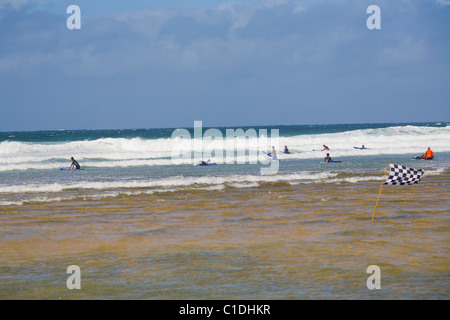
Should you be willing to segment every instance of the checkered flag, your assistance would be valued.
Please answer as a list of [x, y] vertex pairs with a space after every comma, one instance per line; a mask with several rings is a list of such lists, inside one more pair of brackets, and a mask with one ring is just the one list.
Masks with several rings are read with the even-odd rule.
[[424, 172], [422, 169], [417, 170], [403, 166], [392, 164], [390, 164], [389, 175], [384, 182], [384, 184], [393, 185], [403, 185], [407, 184], [410, 185], [419, 182]]

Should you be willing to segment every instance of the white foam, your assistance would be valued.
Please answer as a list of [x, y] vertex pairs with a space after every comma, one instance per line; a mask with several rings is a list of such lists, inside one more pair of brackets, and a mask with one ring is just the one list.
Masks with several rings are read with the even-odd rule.
[[243, 182], [239, 183], [230, 183], [229, 186], [235, 188], [247, 188], [258, 187], [260, 184], [257, 182]]
[[270, 176], [252, 175], [216, 176], [204, 177], [192, 177], [174, 176], [162, 179], [148, 180], [119, 181], [97, 182], [81, 182], [62, 184], [58, 183], [48, 184], [33, 184], [5, 186], [0, 186], [0, 194], [9, 194], [13, 193], [17, 194], [36, 193], [57, 193], [70, 190], [99, 190], [136, 189], [140, 188], [144, 189], [155, 188], [200, 187], [208, 187], [229, 184], [229, 185], [245, 183], [249, 183], [258, 184], [264, 182], [277, 182], [301, 180], [302, 181], [308, 181], [320, 179], [326, 179], [336, 176], [336, 173], [324, 172], [316, 173], [302, 172], [293, 174], [283, 174]]
[[[160, 166], [180, 164], [193, 164], [194, 160], [190, 156], [180, 161], [172, 161], [172, 151], [183, 147], [186, 151], [193, 146], [193, 142], [188, 140], [183, 142], [178, 139], [163, 138], [159, 139], [125, 138], [102, 138], [95, 140], [88, 140], [58, 143], [37, 143], [6, 141], [0, 142], [0, 171], [36, 169], [53, 169], [70, 165], [70, 157], [74, 156], [83, 166], [94, 167], [107, 167]], [[278, 154], [281, 159], [299, 159], [324, 158], [324, 152], [316, 152], [312, 149], [320, 149], [323, 144], [329, 145], [331, 156], [337, 157], [381, 155], [386, 154], [401, 154], [420, 155], [430, 146], [437, 156], [442, 152], [450, 152], [450, 126], [442, 127], [397, 126], [385, 128], [356, 130], [336, 133], [301, 135], [279, 138]], [[217, 157], [212, 159], [217, 163], [260, 163], [268, 160], [261, 152], [269, 150], [266, 137], [257, 138], [209, 141], [203, 141], [203, 150], [205, 158], [212, 158], [213, 151], [218, 151]], [[289, 155], [280, 154], [285, 144], [293, 153]], [[364, 145], [371, 149], [363, 150], [357, 150], [352, 147]], [[229, 151], [236, 151], [240, 155], [236, 156]], [[242, 154], [245, 149], [247, 156]]]
[[[362, 156], [392, 154], [407, 154], [416, 155], [423, 154], [427, 147], [431, 147], [437, 156], [441, 152], [450, 152], [450, 127], [428, 127], [406, 126], [399, 126], [379, 129], [369, 129], [349, 131], [338, 133], [332, 133], [312, 135], [306, 135], [282, 138], [280, 139], [284, 145], [288, 145], [291, 151], [296, 153], [289, 155], [282, 155], [282, 158], [295, 158], [299, 159], [316, 158], [323, 158], [325, 152], [311, 151], [314, 149], [321, 149], [324, 144], [330, 147], [329, 153], [334, 156]], [[352, 147], [360, 147], [363, 145], [369, 149], [363, 150], [355, 149]]]
[[[227, 187], [236, 188], [246, 188], [257, 187], [265, 183], [287, 182], [292, 185], [315, 183], [340, 183], [344, 182], [353, 183], [368, 181], [381, 181], [383, 176], [381, 171], [379, 175], [363, 176], [354, 175], [354, 176], [338, 178], [338, 173], [330, 172], [310, 172], [306, 171], [290, 174], [279, 174], [271, 176], [249, 175], [194, 177], [173, 176], [157, 180], [129, 181], [87, 182], [61, 184], [57, 183], [49, 184], [36, 184], [5, 186], [0, 186], [0, 206], [18, 206], [28, 203], [47, 203], [78, 199], [86, 201], [115, 197], [122, 195], [156, 194], [184, 190], [201, 190], [220, 191]], [[437, 175], [443, 172], [444, 168], [426, 170], [425, 175]]]

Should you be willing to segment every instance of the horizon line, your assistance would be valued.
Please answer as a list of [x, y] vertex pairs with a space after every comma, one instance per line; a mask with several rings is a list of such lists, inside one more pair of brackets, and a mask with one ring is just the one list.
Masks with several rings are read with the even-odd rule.
[[[447, 126], [450, 121], [444, 121], [404, 122], [371, 122], [349, 123], [334, 123], [312, 124], [282, 124], [248, 125], [208, 126], [203, 126], [203, 128], [229, 128], [252, 127], [276, 127], [299, 126], [325, 126], [348, 125], [377, 125], [412, 124], [441, 124], [445, 123]], [[22, 130], [0, 131], [0, 133], [7, 133], [30, 132], [35, 132], [58, 131], [105, 131], [128, 130], [141, 130], [174, 129], [186, 128], [193, 129], [195, 126], [189, 127], [182, 126], [178, 127], [151, 127], [143, 128], [145, 127], [135, 128], [108, 128], [86, 129], [46, 129], [26, 130]], [[196, 121], [203, 121], [201, 120], [193, 120]]]

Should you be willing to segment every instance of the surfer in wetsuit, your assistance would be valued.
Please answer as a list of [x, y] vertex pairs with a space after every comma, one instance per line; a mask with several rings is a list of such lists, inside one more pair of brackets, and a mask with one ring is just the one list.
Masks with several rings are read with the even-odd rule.
[[363, 144], [361, 148], [362, 149], [366, 149], [366, 148]]
[[290, 152], [288, 148], [286, 147], [288, 146], [285, 146], [284, 151], [285, 154], [290, 154]]
[[427, 150], [425, 153], [422, 157], [422, 159], [426, 160], [430, 160], [434, 159], [434, 154], [432, 150], [431, 150], [429, 146]]
[[329, 147], [325, 145], [323, 145], [324, 148], [320, 151], [329, 150]]
[[209, 159], [208, 158], [207, 162], [203, 161], [204, 160], [200, 161], [199, 160], [199, 165], [207, 165], [211, 164], [211, 160]]
[[272, 146], [272, 152], [270, 153], [268, 153], [268, 155], [273, 157], [273, 158], [277, 159], [277, 156], [276, 151], [274, 146]]
[[331, 162], [332, 160], [329, 153], [328, 152], [324, 161], [327, 162]]
[[70, 167], [68, 168], [70, 169], [74, 168], [76, 169], [80, 169], [80, 166], [78, 162], [72, 157], [71, 156], [72, 163]]

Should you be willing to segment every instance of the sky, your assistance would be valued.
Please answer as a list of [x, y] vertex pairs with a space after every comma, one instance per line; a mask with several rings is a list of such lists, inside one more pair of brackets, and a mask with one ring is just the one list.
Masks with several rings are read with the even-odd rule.
[[[124, 1], [102, 0], [0, 0], [0, 131], [19, 131], [79, 129], [174, 128], [192, 127], [195, 120], [201, 120], [207, 127], [230, 126], [356, 123], [439, 122], [450, 121], [450, 0], [249, 0], [245, 1], [195, 0], [142, 0]], [[71, 14], [66, 13], [67, 7], [74, 4], [81, 8], [81, 29], [67, 29], [66, 22]], [[381, 11], [381, 29], [370, 30], [365, 22], [372, 14], [365, 12], [370, 5], [378, 5]]]

